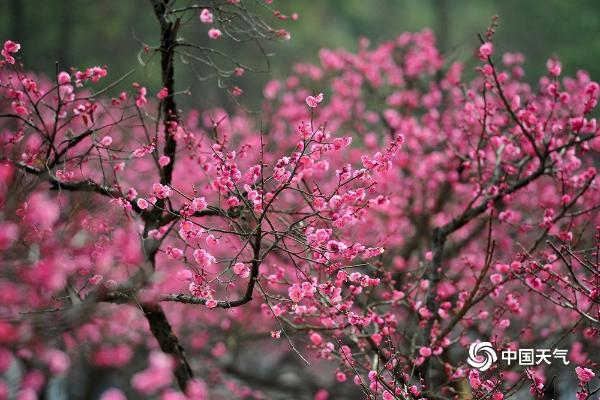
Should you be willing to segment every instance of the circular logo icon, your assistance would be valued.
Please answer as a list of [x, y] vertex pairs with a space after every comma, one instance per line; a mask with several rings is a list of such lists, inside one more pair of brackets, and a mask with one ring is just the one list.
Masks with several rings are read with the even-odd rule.
[[477, 343], [472, 343], [469, 349], [468, 364], [477, 369], [481, 371], [485, 371], [489, 369], [493, 363], [497, 361], [497, 355], [490, 342], [481, 342]]

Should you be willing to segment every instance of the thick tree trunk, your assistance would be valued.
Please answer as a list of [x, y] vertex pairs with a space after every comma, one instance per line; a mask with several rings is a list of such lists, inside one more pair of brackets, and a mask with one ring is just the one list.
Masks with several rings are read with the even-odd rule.
[[185, 390], [188, 381], [193, 377], [193, 373], [187, 361], [182, 347], [177, 337], [173, 332], [172, 328], [162, 308], [159, 304], [154, 303], [150, 304], [143, 304], [142, 306], [145, 316], [149, 323], [152, 334], [157, 340], [162, 351], [174, 357], [176, 361], [176, 364], [174, 372], [181, 390]]
[[[162, 85], [167, 88], [169, 94], [163, 101], [162, 106], [163, 118], [165, 126], [165, 140], [164, 155], [170, 157], [171, 162], [160, 171], [162, 184], [171, 184], [172, 174], [176, 150], [176, 141], [169, 127], [172, 121], [178, 122], [178, 116], [177, 107], [173, 96], [174, 90], [174, 61], [176, 37], [180, 21], [170, 22], [167, 13], [172, 0], [150, 0], [160, 25], [161, 31], [161, 59]], [[186, 359], [184, 351], [167, 318], [161, 306], [155, 303], [148, 303], [141, 306], [149, 323], [151, 331], [158, 342], [162, 351], [174, 357], [176, 364], [174, 372], [182, 392], [186, 388], [188, 381], [193, 378], [193, 373]], [[162, 204], [145, 217], [145, 224], [144, 235], [147, 239], [148, 230], [160, 227], [162, 220], [162, 209], [165, 204]], [[146, 250], [146, 256], [153, 267], [158, 246]]]

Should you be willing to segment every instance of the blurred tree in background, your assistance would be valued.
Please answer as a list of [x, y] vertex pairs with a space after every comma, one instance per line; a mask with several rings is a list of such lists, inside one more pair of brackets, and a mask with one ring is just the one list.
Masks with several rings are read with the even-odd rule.
[[[293, 64], [301, 60], [315, 60], [321, 47], [356, 49], [358, 38], [365, 37], [375, 43], [394, 38], [399, 32], [420, 30], [426, 27], [433, 29], [447, 58], [469, 60], [478, 41], [476, 33], [485, 31], [493, 15], [500, 15], [500, 26], [496, 40], [500, 51], [522, 52], [525, 56], [531, 76], [541, 72], [547, 59], [553, 55], [560, 54], [565, 72], [572, 75], [576, 68], [587, 69], [596, 79], [600, 74], [600, 66], [590, 54], [600, 53], [600, 2], [593, 0], [577, 0], [569, 2], [558, 0], [482, 0], [478, 1], [456, 0], [379, 0], [367, 2], [363, 0], [341, 0], [299, 1], [281, 0], [276, 6], [285, 12], [292, 8], [300, 14], [300, 23], [290, 25], [292, 41], [273, 44], [266, 51], [271, 53], [269, 70], [276, 78], [288, 74]], [[18, 39], [24, 46], [23, 59], [28, 67], [39, 66], [41, 73], [54, 75], [55, 70], [42, 70], [56, 60], [61, 68], [78, 67], [108, 63], [113, 79], [128, 72], [132, 65], [138, 65], [134, 76], [153, 90], [158, 90], [159, 73], [155, 62], [143, 67], [137, 60], [143, 42], [154, 46], [157, 42], [154, 16], [147, 0], [60, 0], [48, 1], [26, 0], [5, 0], [0, 3], [0, 37]], [[188, 68], [180, 68], [179, 90], [191, 89], [189, 105], [203, 107], [218, 100], [220, 104], [227, 104], [228, 94], [213, 84], [203, 86], [201, 80], [210, 79], [191, 61]], [[240, 101], [251, 109], [258, 109], [263, 85], [271, 74], [254, 74], [243, 77], [239, 84], [245, 92]], [[182, 34], [197, 41], [209, 41], [199, 20], [189, 20]], [[240, 54], [240, 48], [235, 47], [236, 56], [261, 69], [266, 70], [265, 60], [257, 60], [255, 48], [248, 48], [247, 54]], [[231, 43], [219, 43], [227, 53], [231, 53]], [[196, 3], [188, 0], [181, 5]]]

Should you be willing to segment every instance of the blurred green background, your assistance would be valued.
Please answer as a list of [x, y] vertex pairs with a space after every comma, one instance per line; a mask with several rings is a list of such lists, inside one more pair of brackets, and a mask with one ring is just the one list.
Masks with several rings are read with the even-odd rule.
[[[496, 38], [496, 47], [501, 51], [518, 51], [525, 54], [527, 77], [532, 80], [544, 71], [545, 61], [551, 56], [560, 56], [565, 73], [571, 74], [580, 69], [587, 69], [595, 79], [600, 76], [598, 57], [600, 53], [600, 0], [380, 0], [275, 0], [272, 6], [285, 12], [296, 11], [300, 17], [297, 22], [280, 22], [266, 15], [266, 20], [290, 30], [292, 41], [266, 44], [268, 51], [276, 53], [271, 59], [269, 74], [248, 74], [235, 82], [245, 91], [239, 101], [253, 109], [258, 108], [263, 84], [271, 77], [286, 77], [295, 62], [317, 61], [318, 51], [321, 47], [356, 49], [358, 38], [368, 37], [374, 45], [405, 31], [414, 31], [429, 27], [437, 33], [440, 47], [448, 59], [473, 60], [473, 50], [478, 44], [477, 33], [484, 33], [494, 15], [500, 16], [500, 24]], [[155, 63], [143, 67], [136, 58], [143, 42], [155, 46], [158, 42], [158, 26], [148, 0], [0, 0], [0, 41], [10, 38], [23, 44], [21, 56], [28, 70], [53, 75], [59, 62], [60, 68], [108, 65], [110, 78], [115, 79], [134, 68], [134, 79], [148, 86], [152, 93], [160, 87]], [[232, 104], [230, 96], [218, 89], [214, 79], [198, 79], [199, 72], [193, 62], [186, 64], [184, 59], [178, 70], [177, 89], [190, 89], [192, 94], [179, 101], [187, 105], [201, 107]], [[252, 45], [237, 46], [226, 39], [210, 43], [247, 62], [262, 66], [265, 62]], [[195, 13], [180, 34], [190, 41], [207, 44], [207, 26], [201, 24]], [[177, 0], [178, 7], [197, 3], [193, 1]]]

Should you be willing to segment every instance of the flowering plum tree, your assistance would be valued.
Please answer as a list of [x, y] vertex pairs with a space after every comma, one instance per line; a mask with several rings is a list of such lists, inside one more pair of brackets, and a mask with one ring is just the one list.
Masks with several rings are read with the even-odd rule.
[[[290, 36], [257, 20], [240, 0], [213, 7], [174, 8], [170, 1], [152, 1], [161, 31], [161, 45], [143, 50], [160, 54], [163, 88], [154, 95], [138, 82], [114, 98], [107, 97], [107, 67], [60, 71], [52, 81], [29, 73], [18, 62], [19, 43], [4, 42], [0, 74], [0, 205], [0, 312], [0, 398], [30, 399], [48, 393], [56, 377], [76, 374], [77, 364], [134, 371], [119, 385], [86, 394], [107, 400], [131, 397], [174, 399], [301, 397], [308, 392], [317, 399], [340, 396], [376, 399], [506, 399], [520, 392], [525, 384], [536, 399], [572, 390], [580, 400], [598, 396], [598, 333], [600, 317], [599, 216], [600, 196], [594, 163], [600, 143], [594, 112], [600, 88], [585, 72], [562, 78], [560, 61], [548, 60], [548, 71], [533, 88], [523, 80], [522, 55], [495, 53], [492, 26], [481, 39], [474, 78], [464, 81], [462, 63], [446, 64], [430, 31], [406, 33], [373, 49], [363, 39], [356, 54], [341, 50], [320, 50], [320, 64], [299, 64], [287, 79], [266, 84], [263, 114], [259, 122], [242, 110], [231, 115], [220, 109], [183, 112], [176, 105], [175, 56], [180, 49], [196, 48], [206, 57], [217, 51], [192, 45], [177, 36], [184, 15], [196, 14], [212, 40], [237, 39], [241, 30], [231, 20], [250, 26], [255, 39]], [[543, 363], [527, 367], [498, 365], [481, 372], [467, 365], [466, 348], [476, 340], [491, 342], [496, 350], [524, 348], [569, 349], [568, 365]], [[272, 394], [292, 384], [259, 374], [256, 367], [270, 357], [272, 365], [327, 371], [328, 378], [309, 376], [294, 393]], [[225, 80], [243, 74], [245, 68], [229, 58], [230, 70], [211, 62], [214, 72]], [[239, 86], [227, 86], [234, 96], [243, 94]], [[17, 374], [16, 386], [7, 382]]]

